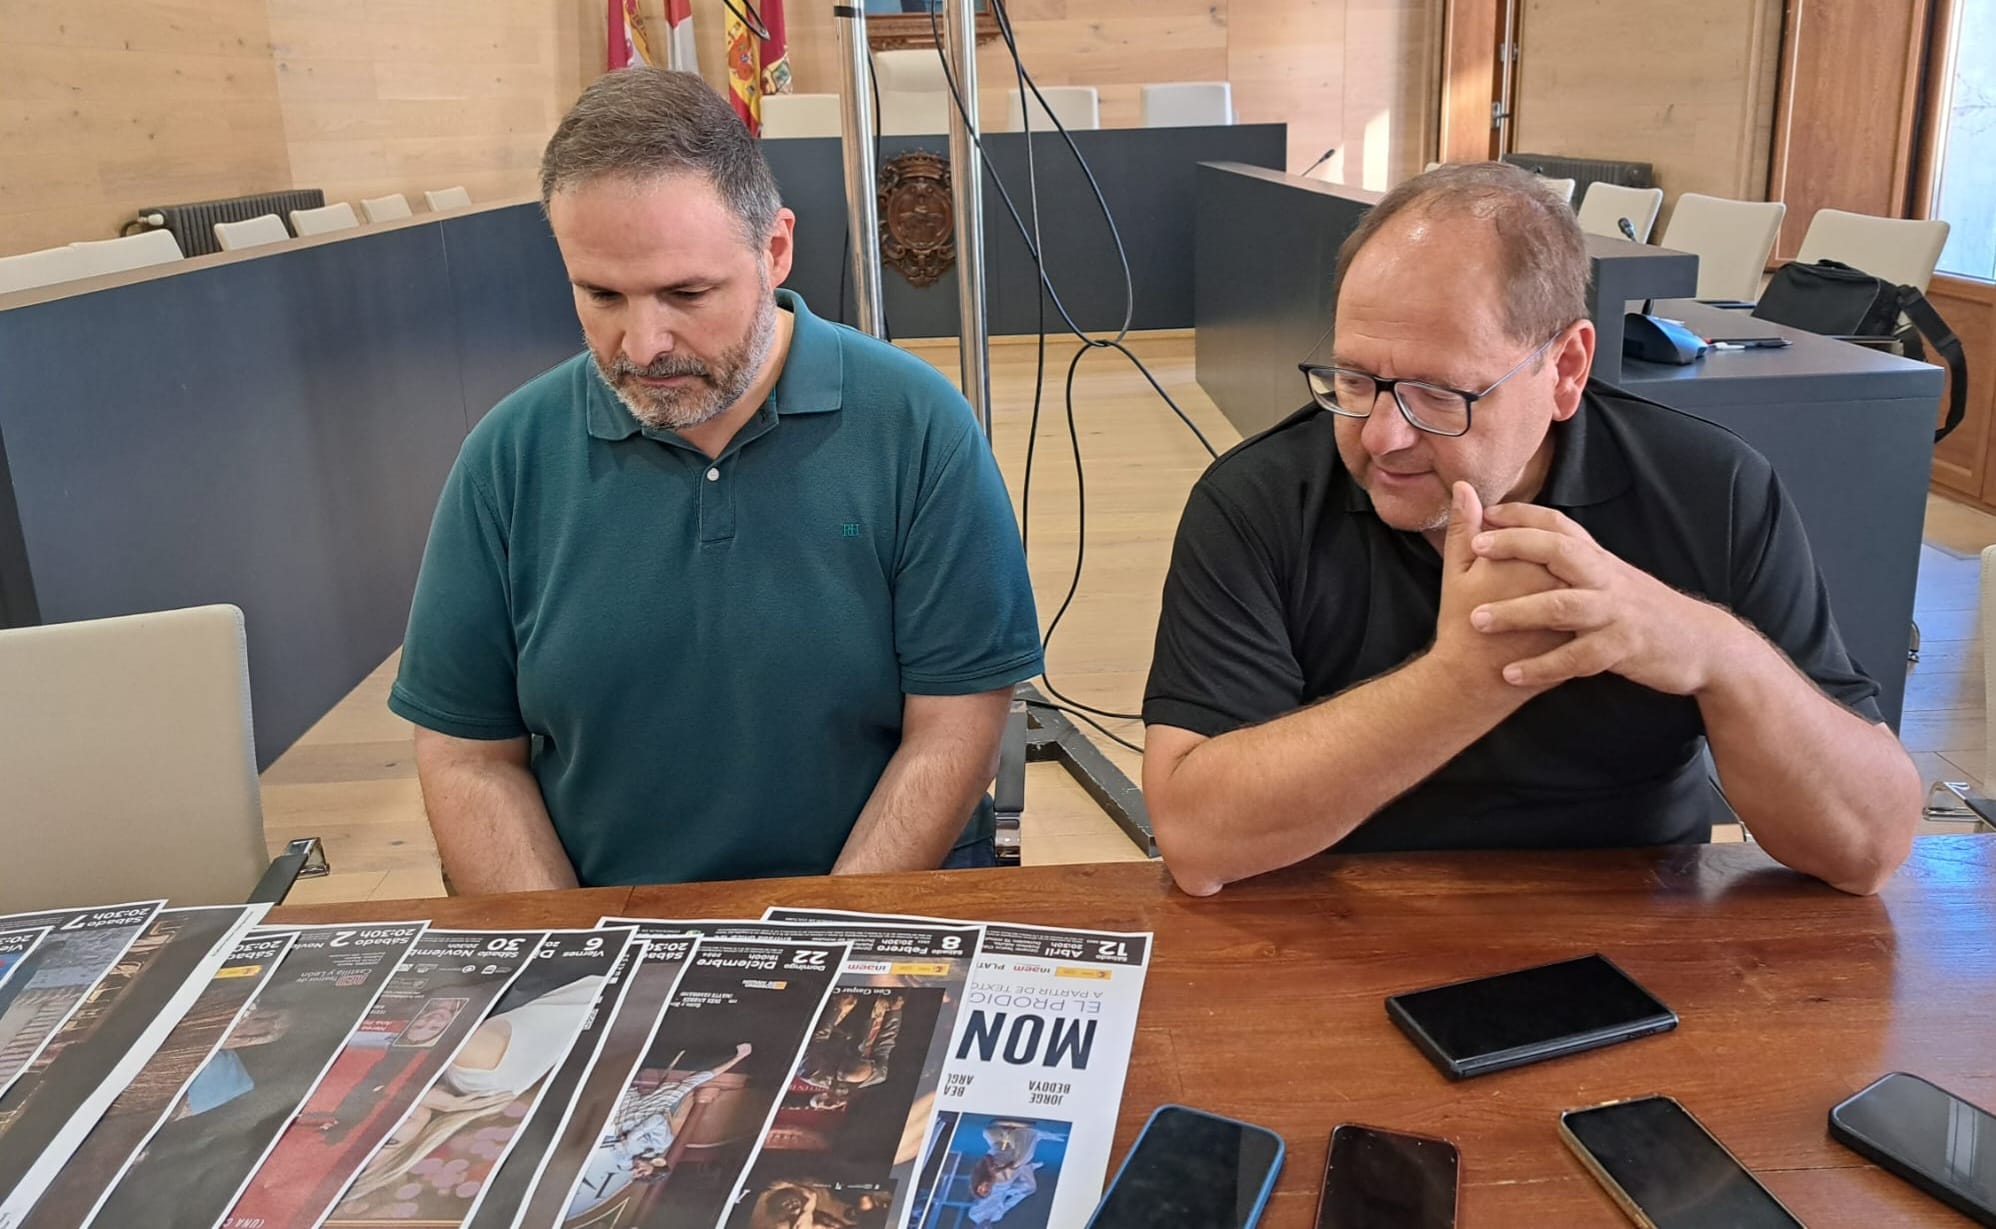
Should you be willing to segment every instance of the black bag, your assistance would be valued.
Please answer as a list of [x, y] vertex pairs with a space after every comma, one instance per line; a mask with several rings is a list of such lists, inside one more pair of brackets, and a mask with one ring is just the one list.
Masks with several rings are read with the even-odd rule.
[[[1949, 403], [1944, 424], [1935, 433], [1935, 443], [1945, 438], [1962, 422], [1965, 412], [1968, 372], [1961, 343], [1922, 292], [1910, 286], [1897, 286], [1838, 261], [1824, 260], [1809, 264], [1791, 261], [1777, 270], [1751, 314], [1755, 317], [1831, 337], [1871, 344], [1897, 342], [1904, 356], [1924, 362], [1923, 335], [1941, 357], [1950, 374]], [[1901, 315], [1912, 323], [1902, 328]]]

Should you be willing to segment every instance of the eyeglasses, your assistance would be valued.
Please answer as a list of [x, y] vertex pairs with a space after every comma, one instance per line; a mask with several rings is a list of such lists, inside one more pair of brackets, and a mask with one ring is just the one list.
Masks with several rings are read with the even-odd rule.
[[1387, 379], [1353, 369], [1299, 362], [1315, 404], [1334, 414], [1355, 419], [1368, 419], [1381, 391], [1390, 392], [1405, 421], [1420, 431], [1445, 436], [1461, 436], [1470, 429], [1473, 403], [1487, 396], [1546, 352], [1559, 335], [1549, 338], [1507, 372], [1479, 391], [1467, 391], [1417, 380]]

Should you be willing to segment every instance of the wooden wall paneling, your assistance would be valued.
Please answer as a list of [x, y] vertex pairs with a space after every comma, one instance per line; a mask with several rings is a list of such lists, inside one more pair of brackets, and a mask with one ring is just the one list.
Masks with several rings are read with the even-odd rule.
[[293, 176], [299, 186], [324, 188], [330, 202], [400, 191], [420, 208], [422, 191], [462, 183], [478, 201], [531, 191], [541, 149], [568, 100], [563, 87], [576, 79], [557, 56], [563, 46], [561, 8], [538, 0], [364, 0], [320, 5], [291, 0], [270, 0], [271, 45]]
[[1780, 0], [1687, 0], [1671, 7], [1667, 21], [1651, 6], [1604, 4], [1591, 0], [1522, 0], [1515, 130], [1518, 151], [1650, 161], [1669, 200], [1686, 190], [1744, 199], [1763, 198], [1771, 80], [1776, 69]]
[[1298, 172], [1319, 158], [1327, 147], [1347, 145], [1345, 82], [1349, 73], [1345, 0], [1304, 0], [1284, 5], [1257, 5], [1238, 0], [1229, 8], [1226, 76], [1232, 83], [1236, 108], [1243, 122], [1286, 122], [1289, 126], [1288, 167]]
[[1489, 160], [1497, 156], [1497, 131], [1492, 120], [1493, 108], [1500, 95], [1499, 49], [1505, 0], [1448, 0], [1445, 6], [1442, 61], [1440, 134], [1437, 160], [1448, 162]]
[[1781, 66], [1782, 86], [1774, 129], [1769, 196], [1786, 201], [1789, 207], [1775, 257], [1792, 257], [1817, 209], [1835, 208], [1891, 217], [1907, 216], [1910, 200], [1914, 129], [1918, 114], [1931, 0], [1789, 0]]
[[140, 205], [288, 187], [291, 181], [271, 59], [265, 0], [119, 0], [94, 7], [17, 3], [0, 10], [0, 234], [0, 255], [113, 235]]

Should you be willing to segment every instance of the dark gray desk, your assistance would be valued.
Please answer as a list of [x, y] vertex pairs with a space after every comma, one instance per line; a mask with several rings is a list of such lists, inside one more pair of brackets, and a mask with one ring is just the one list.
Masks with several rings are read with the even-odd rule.
[[[1710, 419], [1734, 430], [1771, 460], [1803, 517], [1848, 647], [1881, 687], [1881, 707], [1892, 726], [1898, 726], [1935, 421], [1942, 384], [1941, 369], [1793, 330], [1788, 349], [1714, 353], [1691, 367], [1671, 367], [1620, 359], [1619, 342], [1623, 301], [1687, 293], [1695, 284], [1695, 256], [1593, 237], [1597, 332], [1618, 342], [1597, 355], [1596, 374], [1646, 398]], [[1326, 330], [1331, 319], [1330, 282], [1338, 246], [1378, 197], [1256, 168], [1204, 164], [1198, 174], [1195, 314], [1197, 375], [1202, 386], [1243, 435], [1262, 430], [1308, 401], [1295, 365]], [[1658, 312], [1713, 331], [1735, 317], [1694, 302], [1660, 302]]]

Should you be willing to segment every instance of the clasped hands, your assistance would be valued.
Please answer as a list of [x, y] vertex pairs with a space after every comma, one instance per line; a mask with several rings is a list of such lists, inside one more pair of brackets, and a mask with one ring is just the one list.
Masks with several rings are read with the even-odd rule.
[[1574, 678], [1613, 673], [1663, 693], [1693, 695], [1710, 683], [1718, 654], [1742, 626], [1723, 610], [1679, 592], [1601, 547], [1585, 529], [1561, 512], [1529, 503], [1504, 503], [1485, 508], [1469, 483], [1455, 482], [1443, 555], [1443, 585], [1436, 645], [1470, 675], [1464, 682], [1496, 682], [1532, 695]]

